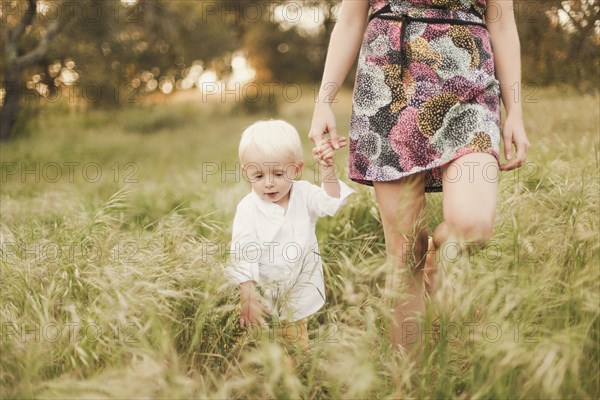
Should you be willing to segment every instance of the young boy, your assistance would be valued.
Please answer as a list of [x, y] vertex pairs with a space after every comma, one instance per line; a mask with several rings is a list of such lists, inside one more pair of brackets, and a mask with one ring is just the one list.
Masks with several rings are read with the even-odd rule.
[[[313, 156], [319, 155], [319, 175], [322, 180], [321, 187], [304, 180], [295, 180], [299, 175], [304, 164], [301, 140], [295, 128], [282, 120], [258, 121], [243, 132], [239, 147], [239, 154], [244, 178], [250, 182], [252, 190], [238, 204], [233, 224], [231, 247], [231, 261], [225, 270], [232, 282], [240, 285], [241, 314], [240, 323], [243, 328], [257, 324], [264, 327], [265, 318], [269, 316], [278, 328], [274, 332], [288, 342], [299, 342], [304, 345], [308, 345], [307, 318], [319, 310], [325, 303], [323, 271], [315, 230], [317, 218], [327, 215], [333, 216], [353, 190], [337, 179], [333, 163], [335, 154], [330, 143], [324, 143], [321, 147], [313, 149]], [[345, 138], [340, 138], [340, 148], [346, 145]]]

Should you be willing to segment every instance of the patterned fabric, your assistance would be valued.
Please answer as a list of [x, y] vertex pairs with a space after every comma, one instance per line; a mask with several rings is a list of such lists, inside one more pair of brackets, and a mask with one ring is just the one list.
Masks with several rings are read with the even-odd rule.
[[[365, 32], [360, 52], [354, 91], [350, 131], [350, 180], [371, 186], [373, 181], [393, 181], [425, 170], [425, 192], [438, 192], [442, 190], [441, 167], [465, 154], [476, 152], [490, 153], [499, 161], [500, 127], [500, 87], [495, 75], [492, 47], [489, 34], [480, 16], [485, 14], [485, 0], [370, 0], [373, 12], [387, 10], [384, 14], [371, 20]], [[390, 16], [408, 16], [408, 20], [385, 19]], [[422, 22], [415, 19], [429, 18], [434, 21]]]

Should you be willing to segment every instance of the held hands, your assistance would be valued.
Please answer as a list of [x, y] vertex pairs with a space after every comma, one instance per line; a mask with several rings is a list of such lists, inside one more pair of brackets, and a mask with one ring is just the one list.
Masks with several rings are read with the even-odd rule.
[[[530, 146], [523, 124], [523, 118], [507, 116], [503, 129], [503, 134], [505, 158], [508, 162], [500, 165], [500, 170], [505, 171], [509, 171], [521, 167], [525, 162], [526, 154]], [[512, 149], [513, 143], [515, 147], [516, 153], [513, 158]]]
[[[319, 164], [323, 166], [329, 167], [334, 164], [335, 156], [335, 151], [334, 146], [331, 139], [322, 139], [319, 145], [313, 148], [312, 153], [315, 160]], [[347, 143], [347, 139], [344, 137], [339, 137], [338, 135], [337, 140], [338, 149], [345, 147]]]
[[240, 326], [243, 328], [250, 328], [254, 325], [264, 326], [265, 322], [265, 317], [271, 315], [268, 309], [257, 300], [255, 284], [253, 280], [240, 284], [240, 295], [241, 305]]
[[329, 135], [332, 145], [335, 150], [341, 148], [338, 142], [338, 137], [337, 133], [335, 116], [330, 106], [326, 103], [320, 103], [315, 109], [313, 116], [309, 137], [318, 147], [324, 139], [325, 134]]
[[[317, 105], [314, 112], [310, 130], [309, 137], [316, 145], [313, 149], [313, 156], [320, 166], [329, 167], [333, 165], [335, 156], [334, 151], [344, 147], [347, 143], [346, 138], [337, 136], [336, 121], [334, 113], [328, 103], [322, 102]], [[325, 138], [326, 134], [330, 138]]]

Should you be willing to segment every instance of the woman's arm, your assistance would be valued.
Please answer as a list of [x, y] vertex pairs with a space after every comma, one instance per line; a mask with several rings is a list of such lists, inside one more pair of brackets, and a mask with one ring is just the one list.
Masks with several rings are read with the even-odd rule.
[[334, 148], [339, 148], [337, 141], [337, 134], [335, 120], [330, 104], [334, 99], [356, 57], [361, 45], [363, 35], [366, 27], [369, 4], [369, 0], [344, 0], [341, 6], [339, 18], [332, 32], [328, 49], [322, 81], [312, 121], [309, 137], [318, 147], [321, 143], [324, 133], [329, 133]]
[[[491, 39], [494, 55], [496, 74], [500, 84], [502, 99], [506, 112], [506, 118], [503, 129], [504, 150], [506, 159], [510, 162], [500, 166], [501, 170], [509, 171], [523, 165], [529, 145], [523, 122], [523, 114], [520, 96], [516, 98], [510, 93], [515, 84], [521, 89], [521, 68], [520, 43], [514, 17], [514, 11], [513, 0], [488, 0], [487, 5], [489, 12], [486, 22]], [[513, 142], [516, 149], [514, 160], [511, 155]]]

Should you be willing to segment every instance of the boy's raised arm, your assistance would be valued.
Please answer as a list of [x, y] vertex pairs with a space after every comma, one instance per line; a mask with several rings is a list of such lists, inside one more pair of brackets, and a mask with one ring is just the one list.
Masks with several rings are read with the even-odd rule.
[[[330, 140], [322, 141], [321, 145], [313, 149], [313, 155], [319, 166], [319, 176], [321, 180], [323, 188], [330, 197], [339, 198], [341, 194], [341, 190], [337, 175], [336, 166], [334, 162], [335, 158], [335, 150]], [[340, 149], [346, 146], [347, 142], [346, 138], [342, 137], [338, 137], [338, 142]]]
[[327, 166], [319, 163], [319, 175], [322, 180], [322, 187], [330, 197], [339, 198], [341, 190], [339, 182], [335, 168], [335, 165]]
[[[337, 167], [334, 162], [335, 156], [334, 150], [330, 141], [323, 141], [321, 146], [313, 148], [313, 155], [318, 165], [319, 171], [319, 177], [321, 181], [321, 188], [313, 190], [309, 199], [309, 206], [310, 212], [318, 217], [321, 217], [326, 215], [333, 216], [344, 202], [347, 197], [355, 191], [337, 178]], [[343, 148], [346, 144], [346, 138], [340, 136], [338, 142]]]

